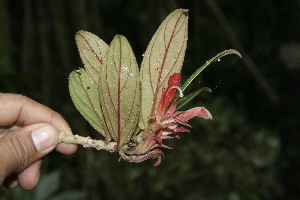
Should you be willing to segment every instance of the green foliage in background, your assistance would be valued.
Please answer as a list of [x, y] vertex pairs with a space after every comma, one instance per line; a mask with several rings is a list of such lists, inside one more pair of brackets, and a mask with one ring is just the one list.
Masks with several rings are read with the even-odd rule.
[[41, 178], [39, 183], [37, 187], [31, 191], [27, 191], [19, 187], [11, 191], [11, 199], [14, 200], [81, 200], [86, 198], [87, 194], [87, 192], [82, 190], [74, 190], [58, 192], [61, 186], [61, 182], [60, 179], [61, 173], [57, 170], [47, 174]]

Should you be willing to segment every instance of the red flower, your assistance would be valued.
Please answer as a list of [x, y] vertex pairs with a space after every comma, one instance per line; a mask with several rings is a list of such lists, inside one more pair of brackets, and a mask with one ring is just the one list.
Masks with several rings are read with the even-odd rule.
[[158, 159], [154, 166], [159, 165], [164, 154], [159, 148], [162, 147], [171, 149], [172, 148], [162, 144], [163, 139], [170, 139], [175, 138], [180, 139], [178, 132], [188, 132], [190, 131], [182, 127], [177, 127], [180, 125], [184, 125], [190, 127], [192, 127], [185, 122], [195, 117], [201, 117], [207, 119], [212, 119], [210, 112], [203, 107], [197, 107], [190, 109], [186, 111], [176, 111], [176, 104], [173, 100], [177, 90], [181, 91], [179, 82], [181, 74], [179, 73], [173, 73], [169, 78], [168, 82], [168, 86], [162, 89], [162, 96], [159, 103], [156, 113], [155, 119], [153, 120], [154, 126], [154, 135], [149, 137], [145, 140], [140, 142], [134, 149], [129, 151], [125, 151], [127, 155], [131, 155], [129, 161], [134, 162], [141, 162], [151, 158], [156, 158]]

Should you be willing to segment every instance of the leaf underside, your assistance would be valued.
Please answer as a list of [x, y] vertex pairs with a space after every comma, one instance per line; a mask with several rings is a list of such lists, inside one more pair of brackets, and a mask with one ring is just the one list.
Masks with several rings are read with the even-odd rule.
[[109, 47], [108, 45], [97, 36], [91, 33], [86, 31], [81, 30], [76, 33], [75, 38], [76, 42], [80, 55], [82, 61], [86, 70], [96, 84], [98, 85], [99, 73], [101, 66], [104, 61], [103, 57], [104, 58]]
[[81, 114], [90, 124], [94, 128], [104, 136], [106, 136], [104, 132], [105, 126], [103, 116], [101, 110], [99, 92], [98, 87], [93, 80], [89, 75], [84, 69], [81, 68], [72, 72], [69, 77], [69, 88], [70, 94], [74, 104], [77, 109]]
[[108, 133], [105, 123], [101, 108], [100, 97], [98, 85], [99, 73], [104, 61], [104, 58], [108, 49], [108, 45], [102, 41], [99, 37], [89, 32], [81, 30], [76, 33], [75, 38], [80, 56], [83, 62], [85, 70], [81, 68], [72, 72], [69, 77], [69, 88], [71, 97], [77, 109], [81, 114], [90, 124], [94, 128], [109, 140], [111, 138]]
[[117, 143], [117, 150], [125, 143], [129, 141], [136, 128], [139, 119], [140, 101], [140, 83], [138, 66], [133, 52], [130, 45], [124, 36], [117, 35], [113, 40], [106, 55], [104, 64], [100, 71], [99, 82], [100, 99], [106, 125], [111, 136]]
[[145, 128], [150, 117], [155, 117], [154, 115], [161, 97], [162, 88], [167, 84], [168, 77], [174, 73], [180, 73], [184, 58], [187, 42], [188, 10], [179, 9], [167, 16], [167, 18], [162, 23], [151, 40], [144, 55], [143, 61], [141, 67], [141, 89], [142, 93], [141, 100], [141, 119], [139, 125], [141, 129]]

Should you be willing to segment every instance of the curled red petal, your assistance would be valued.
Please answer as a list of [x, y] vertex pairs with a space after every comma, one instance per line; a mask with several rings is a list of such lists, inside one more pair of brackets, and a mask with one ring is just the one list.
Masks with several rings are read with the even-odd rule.
[[[168, 135], [165, 135], [161, 136], [161, 139], [173, 139], [173, 137]], [[164, 145], [163, 145], [164, 148], [172, 149], [174, 149], [168, 146]]]
[[157, 160], [155, 164], [152, 166], [158, 166], [161, 162], [162, 158], [164, 157], [164, 153], [160, 150], [159, 149], [155, 149], [149, 152], [149, 153], [145, 155], [144, 160], [147, 160], [151, 158], [157, 158]]
[[175, 132], [191, 132], [189, 130], [182, 127], [177, 127], [175, 130]]
[[187, 121], [195, 117], [201, 117], [207, 119], [212, 119], [212, 115], [211, 114], [208, 110], [203, 107], [197, 107], [190, 109], [186, 111], [182, 114], [181, 114], [179, 118], [183, 121]]
[[152, 166], [157, 166], [161, 163], [161, 159], [164, 157], [164, 153], [160, 150], [158, 149], [154, 149], [149, 152], [145, 154], [139, 155], [131, 155], [123, 157], [126, 160], [130, 162], [134, 162], [137, 163], [142, 162], [149, 159], [153, 158], [157, 158], [157, 160], [155, 164]]
[[162, 139], [159, 139], [161, 138], [154, 136], [152, 136], [148, 138], [144, 141], [140, 143], [137, 147], [130, 151], [125, 152], [128, 154], [144, 154], [151, 150], [152, 149], [156, 147], [161, 145], [162, 143]]

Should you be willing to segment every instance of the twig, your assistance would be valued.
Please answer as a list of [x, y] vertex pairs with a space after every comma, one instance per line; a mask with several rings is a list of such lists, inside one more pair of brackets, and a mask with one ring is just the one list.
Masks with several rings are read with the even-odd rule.
[[59, 135], [59, 142], [63, 142], [69, 144], [77, 144], [81, 145], [86, 148], [88, 147], [95, 148], [98, 150], [102, 150], [101, 149], [111, 152], [115, 152], [114, 151], [116, 145], [116, 142], [107, 142], [100, 140], [91, 139], [90, 137], [85, 137], [77, 135], [68, 135], [62, 132], [60, 132]]

